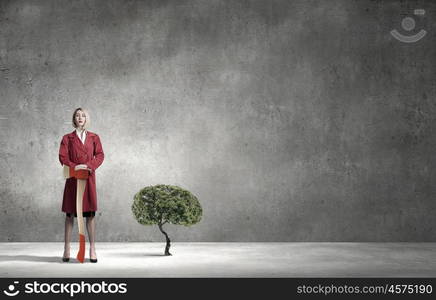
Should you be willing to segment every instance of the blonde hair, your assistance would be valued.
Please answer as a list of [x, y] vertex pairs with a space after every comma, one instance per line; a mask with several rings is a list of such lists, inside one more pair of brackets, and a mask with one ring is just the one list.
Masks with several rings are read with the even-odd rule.
[[84, 126], [85, 129], [88, 129], [90, 126], [90, 116], [88, 110], [80, 107], [75, 109], [73, 114], [72, 117], [72, 124], [74, 128], [77, 128], [77, 125], [75, 121], [75, 116], [77, 112], [77, 111], [81, 111], [85, 114], [86, 120]]

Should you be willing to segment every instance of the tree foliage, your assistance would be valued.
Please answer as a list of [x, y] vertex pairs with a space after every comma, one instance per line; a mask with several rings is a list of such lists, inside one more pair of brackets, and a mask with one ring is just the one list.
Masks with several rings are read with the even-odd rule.
[[154, 186], [149, 186], [142, 188], [139, 192], [134, 195], [134, 201], [132, 207], [132, 211], [137, 221], [143, 225], [151, 225], [155, 224], [160, 225], [167, 223], [178, 225], [190, 226], [200, 221], [202, 214], [202, 208], [197, 198], [190, 192], [177, 186], [169, 185], [159, 184]]

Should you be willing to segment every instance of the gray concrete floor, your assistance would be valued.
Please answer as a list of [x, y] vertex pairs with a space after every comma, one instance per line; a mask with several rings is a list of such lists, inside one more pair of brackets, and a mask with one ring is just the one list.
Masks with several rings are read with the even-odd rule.
[[[89, 262], [89, 245], [87, 244], [86, 262], [82, 265], [74, 257], [67, 263], [62, 263], [63, 243], [0, 243], [0, 277], [156, 277], [436, 277], [436, 243], [260, 243], [191, 243], [173, 242], [170, 251], [174, 256], [163, 256], [164, 243], [126, 243], [97, 243], [96, 248], [99, 263], [94, 264]], [[78, 244], [72, 242], [71, 256], [76, 257]]]

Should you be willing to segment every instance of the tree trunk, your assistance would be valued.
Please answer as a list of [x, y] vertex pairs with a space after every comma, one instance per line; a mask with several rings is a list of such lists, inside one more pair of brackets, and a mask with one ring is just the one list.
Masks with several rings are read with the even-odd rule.
[[172, 255], [169, 251], [170, 247], [170, 240], [166, 232], [163, 230], [162, 225], [163, 224], [158, 224], [158, 226], [161, 232], [165, 235], [166, 239], [165, 255], [167, 256]]

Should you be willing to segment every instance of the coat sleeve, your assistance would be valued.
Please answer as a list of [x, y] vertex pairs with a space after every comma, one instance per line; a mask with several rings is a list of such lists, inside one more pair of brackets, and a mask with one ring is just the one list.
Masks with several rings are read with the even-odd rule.
[[69, 157], [68, 146], [68, 140], [67, 136], [64, 136], [62, 139], [60, 146], [59, 153], [59, 160], [61, 164], [62, 165], [66, 165], [72, 168], [74, 168], [77, 164], [71, 161], [70, 161]]
[[94, 154], [93, 152], [94, 157], [88, 162], [85, 164], [94, 171], [101, 165], [104, 159], [104, 154], [101, 142], [99, 136], [97, 135], [94, 140]]

